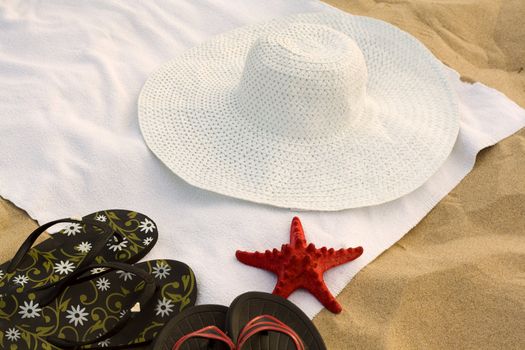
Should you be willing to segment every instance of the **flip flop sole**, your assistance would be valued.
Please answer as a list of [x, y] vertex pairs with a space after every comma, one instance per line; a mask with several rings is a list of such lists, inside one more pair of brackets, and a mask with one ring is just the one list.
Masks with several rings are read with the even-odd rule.
[[[118, 321], [134, 304], [144, 286], [144, 282], [131, 273], [123, 271], [98, 272], [92, 279], [69, 286], [52, 302], [46, 306], [41, 306], [32, 299], [35, 295], [31, 294], [17, 306], [16, 311], [2, 328], [4, 333], [0, 338], [0, 345], [7, 349], [13, 346], [18, 350], [41, 349], [55, 349], [52, 345], [46, 341], [46, 337], [57, 337], [75, 341], [88, 341], [96, 338], [112, 329]], [[153, 340], [162, 328], [174, 315], [195, 304], [197, 293], [196, 279], [192, 271], [185, 263], [169, 260], [153, 260], [133, 265], [154, 276], [157, 288], [154, 295], [146, 305], [140, 305], [140, 310], [135, 308], [136, 313], [119, 332], [107, 339], [85, 348], [135, 344]], [[20, 337], [13, 337], [18, 332]]]
[[[226, 306], [218, 305], [201, 305], [190, 308], [188, 308], [173, 319], [165, 326], [157, 338], [153, 350], [171, 350], [176, 342], [185, 335], [201, 329], [208, 326], [215, 326], [224, 331], [226, 318], [226, 314], [228, 309]], [[193, 338], [188, 340], [181, 346], [181, 350], [229, 350], [226, 345], [218, 341], [213, 341], [213, 345], [209, 340], [201, 338]]]
[[[59, 281], [81, 264], [92, 247], [94, 242], [102, 231], [94, 226], [71, 223], [58, 232], [52, 234], [50, 238], [31, 248], [14, 272], [5, 273], [10, 261], [0, 265], [0, 289], [6, 286], [13, 286], [19, 292]], [[158, 235], [155, 223], [149, 218], [143, 214], [126, 210], [115, 209], [92, 213], [85, 217], [93, 221], [108, 224], [113, 231], [118, 233], [124, 239], [118, 240], [115, 235], [94, 259], [93, 263], [112, 262], [123, 262], [131, 264], [140, 260], [150, 251], [157, 241]]]
[[[325, 350], [326, 347], [320, 334], [306, 314], [291, 302], [279, 296], [271, 294], [259, 292], [248, 292], [237, 297], [231, 304], [227, 314], [226, 329], [234, 341], [236, 341], [242, 329], [249, 321], [258, 316], [263, 315], [267, 315], [274, 316], [294, 330], [299, 336], [308, 350]], [[271, 350], [275, 349], [284, 350], [297, 350], [291, 339], [287, 335], [277, 332], [270, 331], [255, 335], [248, 340], [241, 350]]]

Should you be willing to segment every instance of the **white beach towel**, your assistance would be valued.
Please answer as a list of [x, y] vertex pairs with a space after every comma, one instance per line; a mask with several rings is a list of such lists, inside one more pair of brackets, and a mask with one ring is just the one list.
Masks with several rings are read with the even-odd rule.
[[[334, 10], [316, 1], [306, 0], [285, 1], [233, 0], [195, 1], [97, 1], [81, 2], [50, 0], [44, 2], [2, 3], [0, 9], [0, 195], [27, 210], [30, 215], [41, 223], [62, 217], [86, 214], [100, 209], [125, 208], [143, 212], [155, 220], [160, 232], [159, 242], [146, 259], [163, 258], [178, 259], [189, 264], [195, 271], [200, 292], [198, 303], [216, 303], [228, 305], [236, 295], [249, 290], [272, 291], [276, 278], [271, 273], [244, 265], [235, 260], [235, 250], [240, 249], [251, 251], [269, 249], [288, 241], [290, 221], [297, 214], [303, 223], [308, 241], [317, 245], [338, 248], [362, 245], [365, 253], [359, 259], [328, 271], [324, 276], [332, 292], [337, 295], [358, 271], [398, 240], [414, 226], [472, 169], [478, 151], [515, 132], [525, 125], [525, 111], [500, 93], [483, 85], [462, 83], [455, 72], [449, 71], [460, 98], [461, 118], [460, 134], [451, 156], [440, 170], [422, 187], [405, 197], [383, 205], [337, 212], [296, 212], [237, 200], [195, 188], [185, 183], [165, 167], [146, 147], [139, 130], [136, 105], [139, 92], [148, 75], [164, 62], [214, 34], [280, 16], [316, 10]], [[300, 291], [290, 297], [312, 318], [322, 307], [314, 297]]]

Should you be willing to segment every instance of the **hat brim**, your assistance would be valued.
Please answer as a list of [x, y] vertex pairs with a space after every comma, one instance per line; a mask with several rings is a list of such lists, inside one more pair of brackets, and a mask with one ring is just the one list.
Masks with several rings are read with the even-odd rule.
[[[192, 185], [229, 196], [281, 207], [311, 210], [337, 210], [379, 204], [398, 198], [420, 187], [444, 162], [450, 153], [459, 132], [459, 115], [457, 99], [441, 63], [420, 43], [410, 35], [382, 21], [347, 14], [313, 13], [282, 18], [265, 24], [245, 27], [219, 36], [188, 51], [164, 65], [147, 80], [140, 94], [138, 105], [140, 127], [147, 145], [173, 172]], [[263, 32], [274, 31], [293, 22], [323, 24], [352, 37], [362, 51], [368, 68], [367, 99], [365, 114], [351, 128], [326, 138], [307, 142], [292, 136], [285, 138], [254, 128], [242, 115], [237, 106], [235, 90], [242, 74], [245, 58], [252, 44]]]

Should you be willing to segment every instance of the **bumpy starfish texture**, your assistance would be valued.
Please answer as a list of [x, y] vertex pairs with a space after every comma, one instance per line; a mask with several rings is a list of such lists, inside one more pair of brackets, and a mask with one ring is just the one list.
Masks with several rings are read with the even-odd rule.
[[302, 225], [298, 217], [293, 217], [290, 232], [290, 243], [282, 245], [281, 250], [273, 249], [273, 251], [267, 250], [263, 253], [259, 252], [236, 251], [236, 256], [239, 261], [245, 264], [270, 271], [276, 274], [279, 279], [272, 293], [287, 298], [295, 289], [303, 288], [307, 290], [313, 295], [329, 310], [334, 313], [340, 313], [343, 309], [328, 289], [323, 278], [323, 273], [331, 268], [351, 261], [359, 257], [363, 252], [363, 247], [349, 248], [336, 250], [323, 247], [318, 250], [313, 243], [307, 244]]

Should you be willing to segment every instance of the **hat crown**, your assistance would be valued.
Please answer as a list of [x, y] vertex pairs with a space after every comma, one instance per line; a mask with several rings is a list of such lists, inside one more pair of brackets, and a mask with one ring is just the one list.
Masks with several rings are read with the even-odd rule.
[[296, 138], [328, 137], [350, 127], [361, 116], [365, 102], [367, 75], [367, 68], [363, 54], [355, 42], [348, 36], [324, 25], [295, 23], [287, 26], [279, 32], [271, 32], [258, 38], [250, 49], [246, 59], [241, 81], [236, 91], [237, 102], [243, 115], [259, 129], [278, 135]]

